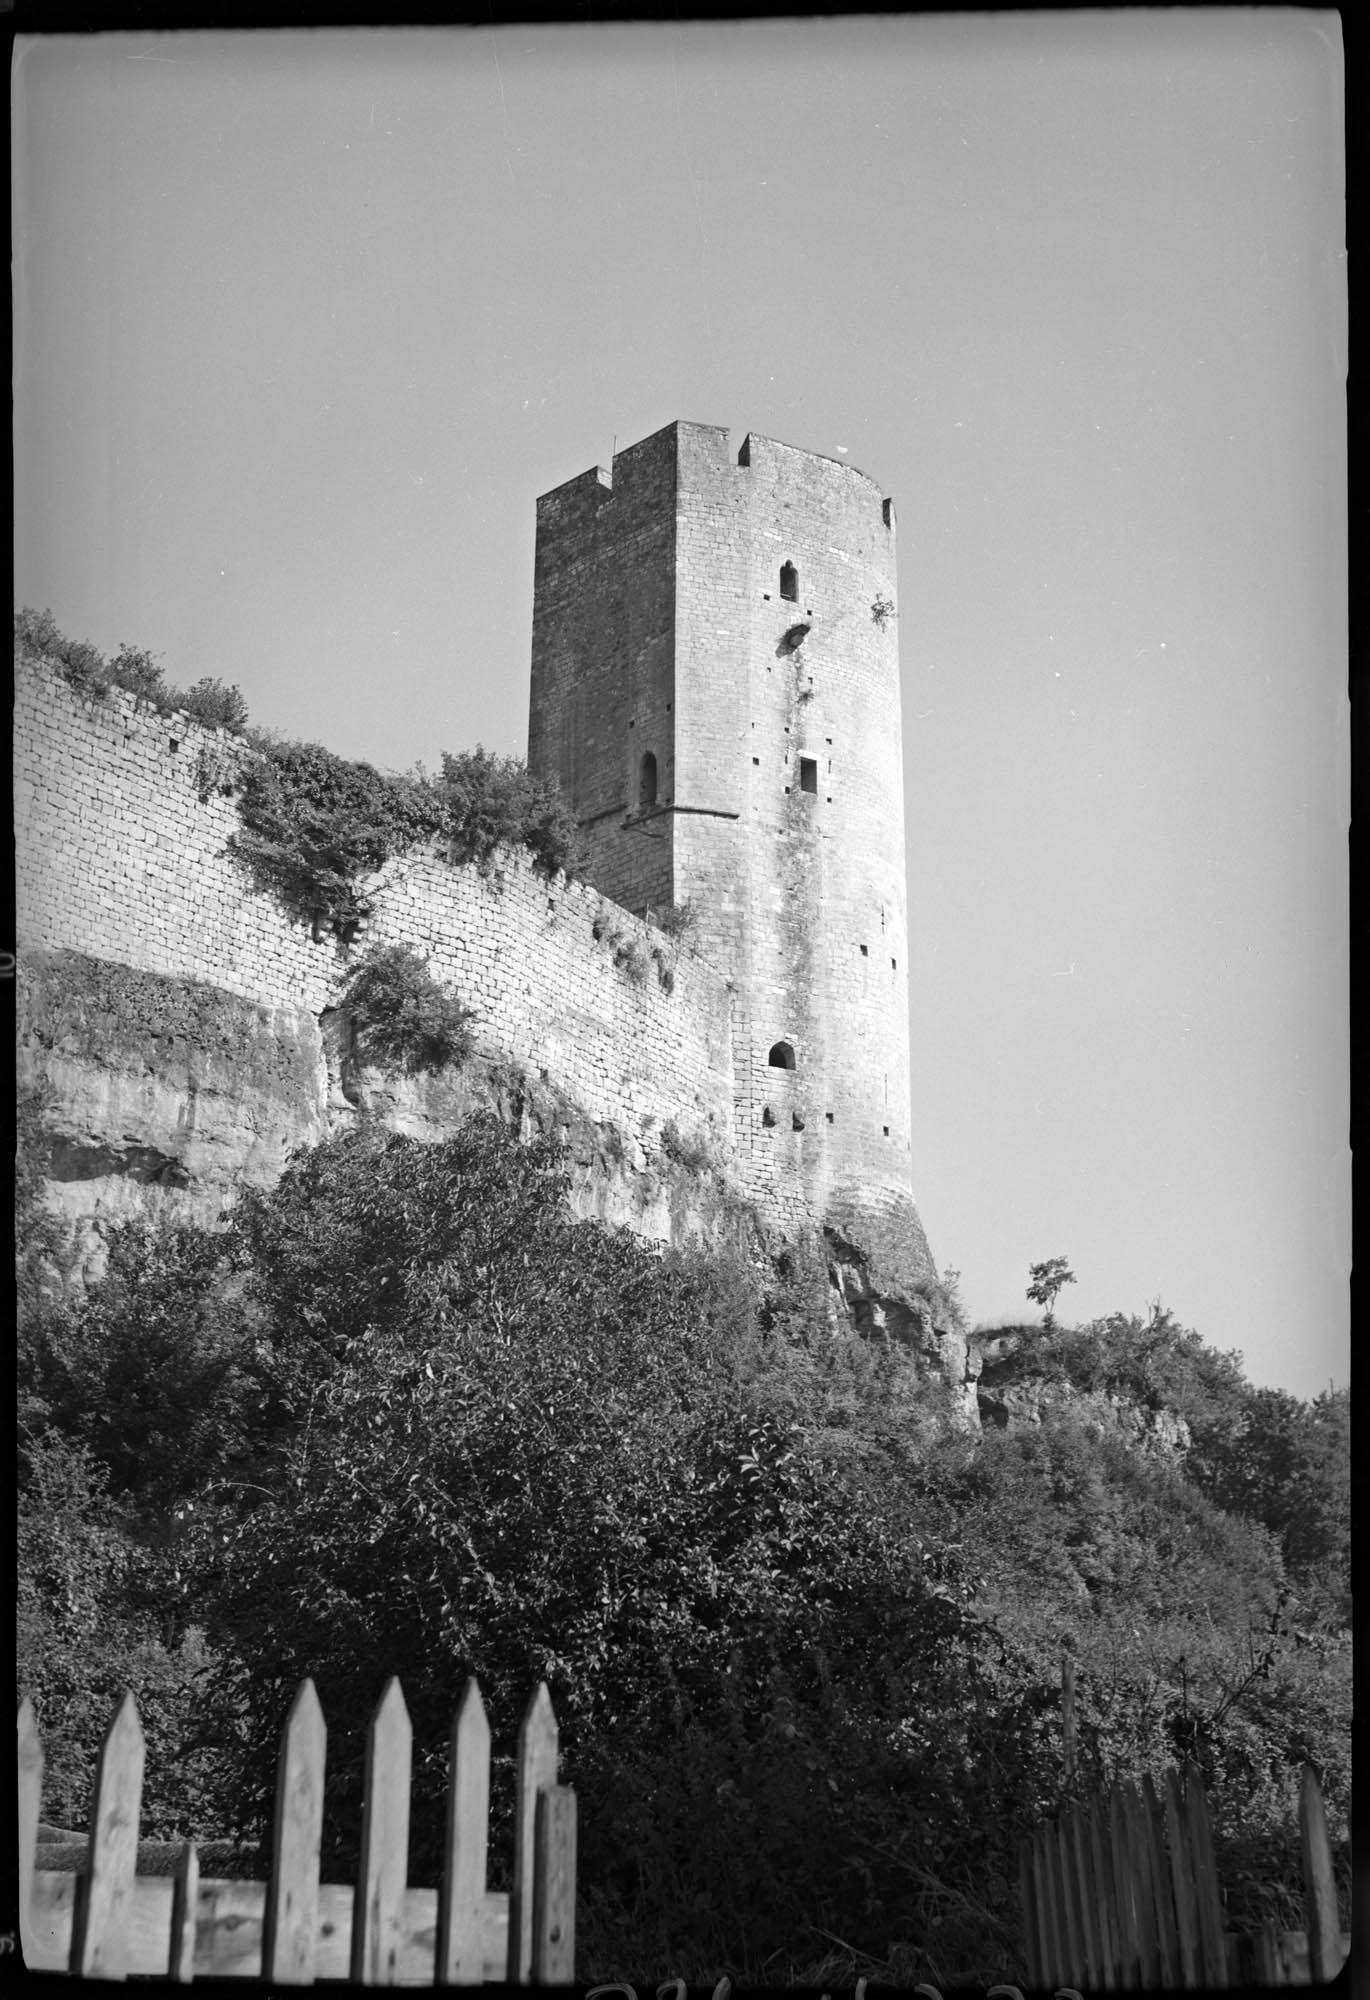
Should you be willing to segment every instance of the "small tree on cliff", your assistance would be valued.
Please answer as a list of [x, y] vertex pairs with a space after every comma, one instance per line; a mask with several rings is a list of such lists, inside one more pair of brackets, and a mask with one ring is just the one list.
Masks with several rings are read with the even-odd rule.
[[1026, 1295], [1029, 1300], [1043, 1306], [1044, 1326], [1050, 1330], [1054, 1325], [1054, 1306], [1056, 1298], [1064, 1286], [1077, 1281], [1067, 1259], [1062, 1255], [1030, 1266], [1030, 1282]]

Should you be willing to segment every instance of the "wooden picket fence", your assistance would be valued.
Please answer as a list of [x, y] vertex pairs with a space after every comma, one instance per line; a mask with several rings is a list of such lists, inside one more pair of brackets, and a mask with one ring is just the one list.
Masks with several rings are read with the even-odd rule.
[[1176, 1989], [1303, 1985], [1333, 1978], [1349, 1951], [1350, 1938], [1339, 1930], [1333, 1866], [1320, 1787], [1312, 1768], [1304, 1766], [1300, 1800], [1301, 1843], [1308, 1931], [1279, 1932], [1267, 1922], [1253, 1938], [1225, 1934], [1207, 1799], [1194, 1768], [1166, 1771], [1160, 1797], [1148, 1775], [1139, 1786], [1121, 1781], [1106, 1795], [1067, 1804], [1055, 1820], [1042, 1823], [1020, 1845], [1020, 1897], [1030, 1977], [1036, 1984], [1094, 1989]]
[[547, 1687], [540, 1684], [524, 1716], [518, 1737], [513, 1888], [508, 1894], [486, 1889], [491, 1735], [477, 1682], [469, 1680], [452, 1724], [444, 1865], [438, 1889], [407, 1886], [412, 1732], [399, 1681], [390, 1679], [370, 1723], [367, 1742], [360, 1868], [355, 1886], [320, 1883], [326, 1728], [313, 1683], [302, 1682], [284, 1726], [278, 1763], [271, 1873], [268, 1882], [200, 1879], [195, 1842], [183, 1844], [173, 1878], [136, 1872], [145, 1740], [133, 1696], [126, 1693], [106, 1732], [97, 1766], [84, 1867], [75, 1873], [42, 1869], [38, 1837], [44, 1753], [30, 1702], [22, 1702], [18, 1716], [20, 1941], [26, 1965], [90, 1978], [239, 1976], [299, 1985], [326, 1979], [385, 1985], [573, 1984], [575, 1939], [576, 1803], [573, 1790], [557, 1785], [557, 1727]]

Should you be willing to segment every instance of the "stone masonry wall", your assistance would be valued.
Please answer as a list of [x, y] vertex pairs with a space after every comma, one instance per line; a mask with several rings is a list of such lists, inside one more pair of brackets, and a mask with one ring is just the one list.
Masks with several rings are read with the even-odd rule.
[[[673, 681], [675, 450], [673, 427], [617, 454], [612, 471], [596, 467], [538, 500], [528, 764], [535, 772], [556, 777], [575, 806], [590, 853], [589, 875], [605, 893], [630, 909], [663, 908], [672, 902], [670, 826], [662, 811], [675, 796]], [[644, 784], [644, 760], [650, 758], [653, 778]]]
[[[698, 951], [728, 977], [731, 992], [736, 1157], [747, 1195], [772, 1219], [813, 1217], [871, 1252], [892, 1279], [936, 1275], [913, 1201], [901, 731], [893, 506], [857, 468], [750, 433], [734, 458], [726, 427], [678, 421], [539, 499], [529, 763], [558, 775], [591, 842], [591, 877], [622, 904], [641, 910], [665, 895], [692, 908]], [[661, 744], [656, 813], [644, 816], [632, 790], [637, 752]], [[793, 1067], [778, 1068], [770, 1057], [783, 1043]]]
[[722, 1167], [731, 1151], [732, 1066], [728, 996], [722, 977], [699, 958], [581, 883], [540, 877], [524, 852], [502, 851], [490, 870], [453, 866], [436, 850], [394, 858], [373, 881], [374, 913], [350, 950], [289, 916], [270, 895], [257, 892], [226, 846], [239, 821], [231, 798], [218, 793], [201, 802], [197, 774], [202, 749], [232, 762], [236, 741], [179, 715], [159, 715], [116, 687], [100, 699], [81, 695], [51, 666], [17, 664], [14, 753], [19, 952], [66, 951], [220, 989], [264, 1008], [303, 1009], [318, 1017], [336, 1005], [368, 942], [407, 944], [425, 956], [436, 979], [476, 1010], [477, 1052], [552, 1080], [592, 1118], [611, 1122], [650, 1151], [669, 1120], [686, 1140], [703, 1138]]

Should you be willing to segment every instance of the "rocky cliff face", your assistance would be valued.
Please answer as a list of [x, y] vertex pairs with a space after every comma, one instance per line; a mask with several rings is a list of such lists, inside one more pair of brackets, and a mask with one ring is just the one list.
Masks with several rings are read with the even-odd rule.
[[[49, 1202], [70, 1228], [70, 1283], [79, 1286], [104, 1270], [106, 1230], [127, 1218], [184, 1219], [211, 1227], [229, 1211], [241, 1186], [272, 1187], [292, 1154], [366, 1119], [421, 1139], [441, 1140], [476, 1110], [492, 1110], [524, 1137], [549, 1137], [563, 1148], [573, 1213], [660, 1243], [737, 1250], [761, 1262], [781, 1246], [719, 1172], [674, 1156], [669, 1135], [649, 1128], [646, 1141], [585, 1113], [554, 1081], [484, 1057], [436, 1075], [402, 1079], [358, 1063], [347, 1010], [259, 1006], [213, 986], [140, 971], [66, 950], [26, 954], [19, 981], [18, 1088], [39, 1098]], [[932, 1301], [889, 1280], [850, 1244], [835, 1237], [823, 1244], [833, 1313], [870, 1337], [895, 1339], [915, 1351], [930, 1376], [945, 1380], [965, 1421], [975, 1422], [974, 1385], [965, 1339]]]
[[551, 1137], [564, 1147], [574, 1213], [663, 1243], [720, 1245], [745, 1239], [750, 1220], [743, 1204], [711, 1172], [694, 1171], [584, 1114], [552, 1083], [476, 1057], [459, 1071], [409, 1079], [390, 1077], [353, 1060], [351, 1025], [344, 1011], [262, 1007], [210, 986], [138, 971], [68, 951], [28, 954], [19, 983], [18, 1089], [38, 1094], [44, 1133], [42, 1165], [52, 1206], [70, 1225], [77, 1283], [103, 1268], [103, 1230], [128, 1217], [183, 1219], [210, 1226], [228, 1212], [241, 1185], [273, 1186], [290, 1155], [368, 1118], [415, 1137], [440, 1140], [476, 1110], [492, 1109], [522, 1133]]
[[1097, 1423], [1101, 1431], [1114, 1430], [1136, 1449], [1172, 1456], [1188, 1450], [1191, 1440], [1187, 1422], [1172, 1409], [1149, 1409], [1132, 1400], [1096, 1390], [1082, 1390], [1070, 1382], [1032, 1373], [1029, 1355], [1025, 1356], [1023, 1335], [1015, 1330], [972, 1336], [972, 1346], [976, 1349], [977, 1395], [981, 1423], [1001, 1427], [1039, 1424], [1054, 1410], [1069, 1408]]

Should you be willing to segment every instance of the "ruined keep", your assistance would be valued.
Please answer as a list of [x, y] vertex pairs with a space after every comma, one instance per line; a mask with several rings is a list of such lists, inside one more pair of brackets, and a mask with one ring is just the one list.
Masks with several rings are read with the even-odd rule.
[[688, 904], [698, 948], [730, 982], [735, 1167], [759, 1209], [780, 1224], [807, 1217], [896, 1286], [936, 1275], [914, 1203], [911, 1176], [908, 965], [893, 503], [855, 467], [749, 433], [734, 461], [726, 428], [678, 421], [538, 499], [528, 764], [559, 781], [575, 810], [590, 852], [589, 879], [604, 894], [639, 915]]

